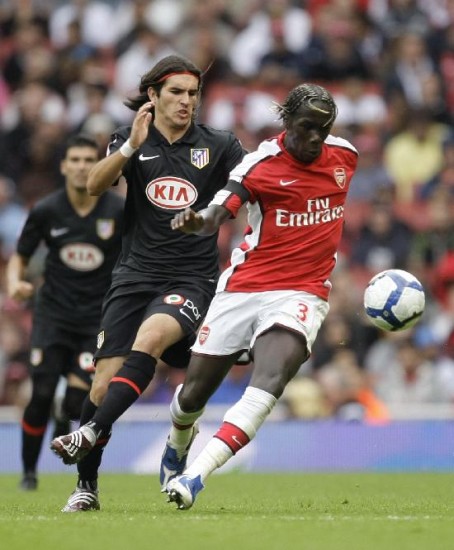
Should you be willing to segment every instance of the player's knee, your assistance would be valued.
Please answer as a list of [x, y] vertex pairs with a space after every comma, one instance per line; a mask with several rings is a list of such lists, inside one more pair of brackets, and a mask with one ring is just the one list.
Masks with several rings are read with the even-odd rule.
[[[168, 319], [163, 323], [154, 319], [154, 315], [145, 321], [138, 330], [133, 346], [133, 351], [137, 350], [141, 350], [152, 357], [158, 358], [173, 344], [184, 336], [179, 322], [174, 319]], [[160, 317], [158, 315], [156, 319]]]
[[254, 372], [251, 378], [250, 385], [256, 388], [263, 390], [277, 398], [280, 398], [289, 380], [288, 376], [284, 373], [280, 372], [269, 373], [259, 372]]
[[37, 385], [35, 383], [30, 400], [24, 412], [24, 420], [31, 425], [42, 424], [46, 423], [50, 415], [54, 397], [55, 389], [54, 385], [41, 384]]
[[57, 380], [49, 377], [48, 379], [42, 378], [38, 380], [34, 380], [33, 385], [32, 393], [30, 401], [31, 404], [37, 406], [51, 406], [53, 401], [57, 384]]
[[79, 388], [71, 387], [67, 387], [64, 400], [62, 406], [64, 412], [69, 419], [73, 420], [77, 420], [80, 418], [83, 404], [86, 397], [89, 391]]
[[183, 387], [178, 396], [178, 401], [181, 408], [183, 412], [189, 413], [198, 411], [204, 408], [206, 404], [208, 399], [205, 394], [202, 387], [195, 384], [184, 384]]

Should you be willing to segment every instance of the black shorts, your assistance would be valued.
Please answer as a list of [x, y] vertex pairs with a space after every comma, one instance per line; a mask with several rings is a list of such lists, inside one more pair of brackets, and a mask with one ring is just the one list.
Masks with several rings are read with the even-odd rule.
[[96, 348], [96, 334], [79, 334], [64, 330], [49, 322], [34, 322], [32, 331], [30, 357], [29, 363], [31, 376], [44, 374], [49, 375], [66, 376], [71, 373], [90, 385], [92, 380], [93, 366], [93, 355]]
[[180, 284], [173, 286], [167, 282], [160, 284], [150, 284], [150, 289], [144, 290], [142, 283], [139, 290], [134, 291], [134, 285], [121, 285], [110, 289], [104, 301], [101, 326], [97, 344], [98, 349], [95, 354], [95, 361], [101, 358], [124, 356], [128, 355], [135, 340], [140, 325], [153, 314], [162, 313], [168, 314], [177, 320], [186, 335], [183, 339], [169, 347], [160, 358], [171, 367], [184, 368], [188, 365], [190, 357], [190, 348], [194, 342], [197, 330], [204, 317], [215, 292], [215, 283], [209, 283], [202, 285]]

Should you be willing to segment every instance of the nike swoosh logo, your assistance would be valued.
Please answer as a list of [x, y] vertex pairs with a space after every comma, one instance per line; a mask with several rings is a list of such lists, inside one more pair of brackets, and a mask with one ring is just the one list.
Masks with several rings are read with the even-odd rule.
[[280, 185], [285, 186], [289, 185], [298, 181], [297, 179], [289, 181], [285, 181], [281, 179], [280, 181]]
[[57, 237], [61, 236], [65, 234], [69, 231], [69, 228], [52, 228], [50, 231], [51, 238], [52, 237]]
[[243, 445], [238, 439], [235, 435], [232, 435], [232, 440], [236, 442], [240, 447], [243, 447]]
[[142, 154], [140, 154], [139, 159], [141, 161], [151, 160], [159, 157], [160, 155], [149, 156], [145, 156]]
[[194, 319], [189, 316], [181, 307], [179, 310], [179, 311], [182, 315], [186, 316], [191, 322], [194, 322]]

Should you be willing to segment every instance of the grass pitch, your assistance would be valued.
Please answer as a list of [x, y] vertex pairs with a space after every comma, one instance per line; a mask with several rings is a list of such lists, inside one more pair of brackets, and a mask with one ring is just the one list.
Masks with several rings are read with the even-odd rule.
[[284, 550], [288, 548], [315, 550], [446, 550], [454, 549], [454, 475], [441, 473], [381, 474], [360, 473], [340, 474], [253, 474], [237, 473], [212, 476], [191, 511], [179, 511], [160, 494], [157, 476], [119, 475], [103, 475], [101, 479], [101, 512], [62, 514], [60, 510], [73, 488], [75, 475], [41, 475], [38, 492], [22, 492], [17, 487], [18, 475], [0, 475], [0, 548], [11, 550], [50, 550], [61, 548], [68, 550], [151, 550], [158, 549], [191, 550]]

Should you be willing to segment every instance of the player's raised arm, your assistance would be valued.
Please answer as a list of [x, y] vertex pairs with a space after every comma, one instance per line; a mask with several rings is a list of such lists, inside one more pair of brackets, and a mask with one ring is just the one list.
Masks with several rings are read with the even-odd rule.
[[88, 194], [98, 196], [102, 194], [114, 184], [122, 174], [122, 169], [129, 159], [144, 142], [147, 137], [150, 124], [152, 120], [152, 114], [150, 110], [153, 106], [153, 102], [149, 101], [139, 108], [133, 122], [130, 136], [116, 152], [109, 155], [98, 162], [91, 170], [88, 177], [87, 186]]
[[195, 233], [198, 235], [211, 235], [215, 233], [223, 222], [230, 217], [230, 213], [225, 207], [217, 205], [211, 205], [197, 213], [190, 208], [187, 208], [181, 212], [177, 213], [171, 221], [171, 226], [173, 230], [179, 230], [188, 234]]

